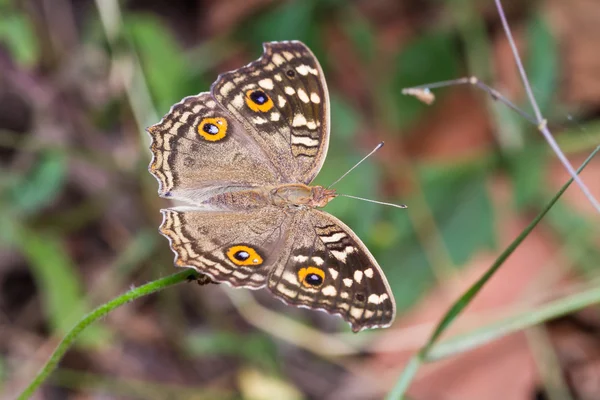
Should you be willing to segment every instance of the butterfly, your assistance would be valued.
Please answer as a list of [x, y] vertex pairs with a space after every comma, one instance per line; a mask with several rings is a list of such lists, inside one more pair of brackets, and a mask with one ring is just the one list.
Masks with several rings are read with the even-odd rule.
[[177, 104], [156, 124], [146, 129], [151, 137], [152, 160], [149, 169], [159, 182], [160, 197], [182, 201], [188, 205], [160, 210], [164, 218], [159, 230], [169, 240], [177, 266], [195, 269], [215, 283], [225, 283], [238, 288], [260, 289], [265, 287], [276, 297], [288, 304], [340, 315], [356, 333], [364, 328], [388, 327], [395, 318], [395, 301], [384, 273], [367, 248], [352, 230], [337, 218], [319, 209], [337, 196], [335, 190], [310, 185], [322, 166], [328, 149], [330, 125], [329, 93], [321, 66], [309, 48], [299, 41], [265, 43], [262, 57], [244, 67], [219, 75], [209, 91], [187, 97]]

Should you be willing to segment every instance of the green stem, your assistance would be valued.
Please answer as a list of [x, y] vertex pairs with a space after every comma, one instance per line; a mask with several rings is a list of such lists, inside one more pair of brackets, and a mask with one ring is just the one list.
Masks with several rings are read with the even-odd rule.
[[105, 316], [111, 311], [124, 304], [141, 297], [158, 291], [170, 286], [186, 281], [192, 275], [197, 273], [193, 270], [185, 270], [133, 289], [114, 299], [100, 306], [85, 316], [70, 330], [57, 347], [49, 359], [39, 372], [35, 378], [23, 391], [19, 396], [17, 400], [24, 400], [29, 398], [48, 377], [52, 371], [56, 368], [59, 362], [80, 334], [90, 325], [97, 320]]
[[[416, 356], [420, 362], [416, 364], [417, 369], [419, 364], [427, 360], [430, 350], [442, 334], [451, 324], [456, 318], [470, 303], [482, 288], [497, 271], [514, 251], [537, 225], [554, 205], [571, 184], [574, 181], [572, 177], [559, 191], [536, 217], [504, 251], [500, 255], [480, 279], [476, 282], [451, 306], [437, 326], [427, 342], [421, 349]], [[402, 399], [403, 396], [416, 372], [415, 365], [409, 364], [405, 369], [394, 387], [387, 397], [389, 399]], [[577, 172], [579, 174], [600, 150], [599, 145], [584, 162]]]

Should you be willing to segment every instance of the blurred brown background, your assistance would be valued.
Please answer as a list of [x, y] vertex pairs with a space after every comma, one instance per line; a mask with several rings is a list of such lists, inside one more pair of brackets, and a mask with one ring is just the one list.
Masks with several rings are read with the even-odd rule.
[[[131, 288], [175, 272], [167, 241], [158, 234], [159, 209], [169, 204], [156, 196], [157, 184], [147, 171], [150, 155], [145, 127], [154, 123], [184, 96], [206, 91], [219, 73], [245, 65], [260, 55], [263, 41], [298, 39], [306, 43], [321, 61], [332, 97], [332, 138], [328, 158], [316, 183], [330, 184], [381, 140], [387, 145], [337, 186], [339, 192], [409, 205], [403, 211], [339, 197], [325, 209], [349, 224], [371, 249], [389, 278], [400, 312], [393, 328], [354, 335], [338, 317], [287, 307], [266, 293], [184, 283], [123, 306], [86, 330], [35, 399], [380, 399], [390, 390], [409, 356], [419, 349], [447, 307], [481, 274], [569, 177], [533, 126], [472, 87], [440, 89], [431, 108], [399, 93], [404, 87], [475, 74], [530, 112], [509, 48], [492, 1], [343, 0], [247, 1], [0, 0], [0, 346], [0, 393], [10, 399], [29, 382], [61, 338], [84, 313]], [[409, 392], [412, 399], [600, 399], [600, 321], [596, 310], [591, 309], [422, 368]], [[600, 142], [600, 3], [596, 0], [506, 0], [504, 4], [536, 96], [554, 134], [573, 165], [578, 166]], [[599, 218], [577, 187], [572, 187], [502, 268], [452, 330], [462, 333], [593, 284], [600, 263]], [[595, 161], [580, 175], [600, 199], [600, 161]]]

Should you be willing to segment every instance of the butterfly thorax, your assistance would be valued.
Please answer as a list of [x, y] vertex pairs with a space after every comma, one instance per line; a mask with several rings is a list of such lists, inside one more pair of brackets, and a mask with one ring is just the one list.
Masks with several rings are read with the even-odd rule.
[[272, 204], [281, 207], [309, 207], [307, 208], [323, 207], [331, 200], [337, 196], [334, 189], [328, 189], [321, 186], [309, 186], [302, 184], [285, 184], [277, 187], [271, 190], [270, 195]]

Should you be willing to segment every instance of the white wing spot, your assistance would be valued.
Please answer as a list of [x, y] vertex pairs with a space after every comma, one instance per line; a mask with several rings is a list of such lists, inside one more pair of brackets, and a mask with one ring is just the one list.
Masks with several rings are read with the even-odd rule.
[[349, 298], [349, 293], [347, 292], [342, 292], [341, 291], [340, 296], [342, 299], [346, 299]]
[[289, 86], [286, 86], [284, 90], [286, 94], [291, 95], [295, 94], [295, 89]]
[[297, 293], [297, 291], [290, 289], [287, 288], [284, 283], [279, 283], [277, 286], [277, 290], [289, 297], [295, 297], [295, 296]]
[[332, 268], [330, 268], [328, 269], [330, 274], [334, 280], [337, 279], [338, 275], [339, 275], [338, 271]]
[[368, 299], [368, 302], [374, 304], [380, 304], [387, 299], [388, 299], [388, 295], [385, 293], [381, 295], [373, 294], [371, 294]]
[[283, 108], [285, 106], [286, 102], [285, 98], [283, 96], [279, 95], [278, 98], [278, 104], [279, 108]]
[[275, 80], [279, 82], [283, 81], [282, 80], [282, 77], [278, 74], [274, 76]]
[[357, 283], [361, 283], [363, 276], [363, 272], [358, 270], [354, 272], [354, 279]]
[[322, 236], [320, 237], [323, 242], [326, 243], [334, 243], [339, 241], [345, 237], [348, 236], [343, 232], [338, 232], [330, 236]]
[[244, 105], [244, 95], [242, 94], [238, 94], [240, 95], [235, 96], [232, 102], [233, 105], [238, 109], [243, 107]]
[[311, 101], [316, 104], [319, 104], [321, 100], [317, 93], [312, 92], [310, 96]]
[[334, 286], [330, 285], [322, 289], [322, 294], [326, 296], [335, 296], [337, 293], [337, 291]]
[[297, 92], [300, 99], [302, 101], [305, 103], [309, 103], [310, 100], [308, 96], [304, 90], [299, 88]]
[[272, 61], [278, 66], [279, 66], [287, 61], [279, 54], [274, 54], [272, 58]]
[[293, 257], [295, 261], [302, 263], [308, 260], [308, 257], [303, 255], [298, 255]]
[[373, 269], [371, 268], [369, 268], [364, 271], [365, 276], [367, 276], [369, 278], [373, 278]]
[[242, 272], [237, 271], [233, 271], [233, 275], [238, 278], [240, 279], [244, 279], [248, 278], [249, 275], [241, 273]]
[[282, 278], [288, 282], [293, 284], [297, 284], [299, 283], [295, 274], [287, 271], [286, 270], [283, 274]]
[[276, 122], [277, 120], [278, 122], [280, 118], [280, 114], [277, 112], [272, 112], [270, 116], [271, 121]]
[[344, 277], [343, 282], [346, 287], [351, 287], [353, 283], [353, 280], [349, 278], [345, 278]]
[[292, 135], [292, 144], [300, 144], [309, 147], [315, 147], [319, 145], [319, 141], [315, 139], [313, 139], [309, 137]]
[[315, 130], [317, 128], [317, 124], [313, 121], [307, 121], [307, 125], [306, 123], [307, 128], [311, 130]]
[[266, 78], [264, 79], [263, 79], [258, 82], [259, 86], [263, 88], [268, 90], [272, 90], [274, 86], [272, 79]]
[[307, 122], [305, 116], [302, 114], [295, 114], [293, 119], [292, 126], [294, 127], [305, 126]]
[[351, 316], [357, 319], [361, 318], [363, 314], [364, 310], [363, 308], [352, 307], [350, 310], [350, 312]]
[[268, 120], [262, 117], [255, 117], [253, 120], [254, 123], [257, 124], [261, 125], [267, 123], [268, 121]]
[[324, 261], [321, 257], [315, 256], [312, 259], [314, 263], [318, 266], [319, 266], [323, 265]]
[[220, 89], [220, 94], [224, 96], [227, 96], [230, 91], [234, 88], [234, 83], [230, 81], [227, 81]]
[[296, 68], [297, 72], [304, 76], [305, 76], [309, 73], [309, 69], [310, 67], [306, 65], [301, 65], [297, 67]]

